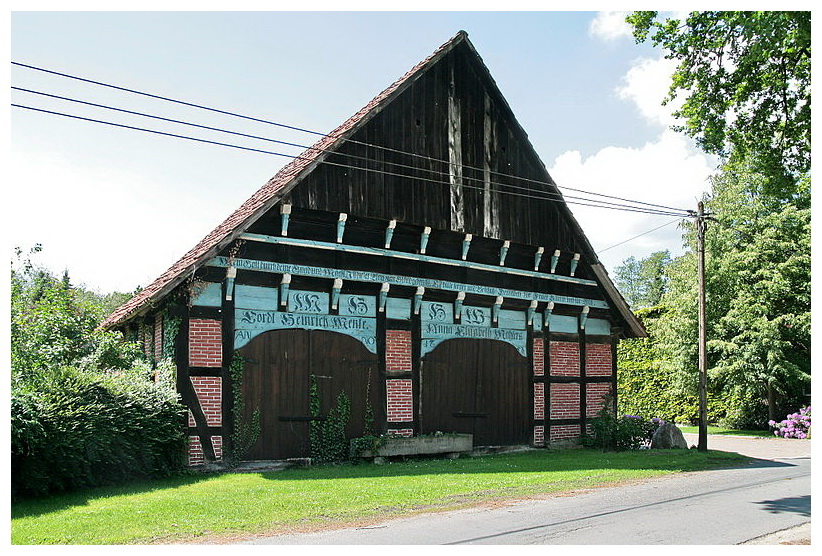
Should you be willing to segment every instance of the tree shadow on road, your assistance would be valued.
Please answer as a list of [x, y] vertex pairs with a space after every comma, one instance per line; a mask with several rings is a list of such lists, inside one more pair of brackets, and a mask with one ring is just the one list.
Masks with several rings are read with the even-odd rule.
[[811, 517], [811, 495], [802, 495], [804, 496], [790, 497], [773, 500], [765, 500], [760, 502], [756, 502], [756, 504], [762, 505], [763, 509], [773, 514], [784, 513], [794, 513], [806, 517]]

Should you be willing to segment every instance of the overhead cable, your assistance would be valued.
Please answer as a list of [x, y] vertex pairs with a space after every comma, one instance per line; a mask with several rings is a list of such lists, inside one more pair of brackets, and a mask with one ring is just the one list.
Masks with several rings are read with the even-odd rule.
[[[318, 161], [313, 156], [309, 157], [272, 151], [195, 137], [134, 126], [29, 106], [13, 103], [13, 107], [116, 127], [215, 145], [287, 158], [311, 161]], [[658, 215], [685, 217], [685, 215], [669, 211], [637, 207], [589, 199], [584, 199], [591, 202], [573, 201], [564, 201], [560, 198], [553, 198], [549, 196], [550, 192], [534, 191], [537, 195], [492, 189], [491, 192], [499, 194], [553, 202], [564, 202], [584, 206]], [[450, 186], [449, 182], [374, 169], [333, 162], [328, 160], [323, 160], [319, 162], [327, 165], [409, 179], [419, 182], [424, 182]], [[486, 191], [483, 187], [474, 186], [463, 184], [462, 188]], [[506, 187], [504, 184], [496, 184]]]
[[[323, 137], [327, 137], [387, 151], [450, 165], [450, 161], [440, 159], [346, 138], [339, 135], [327, 134], [303, 128], [269, 120], [250, 116], [155, 94], [150, 93], [52, 70], [18, 62], [12, 61], [13, 65], [62, 77], [164, 101], [225, 115]], [[563, 189], [589, 195], [602, 197], [630, 203], [672, 211], [681, 212], [685, 209], [627, 199], [625, 198], [568, 187], [563, 187]], [[490, 174], [550, 187], [558, 187], [553, 181], [544, 181], [507, 174], [489, 170]], [[532, 192], [545, 193], [545, 191], [506, 184], [506, 187], [520, 188]], [[486, 171], [482, 168], [463, 165], [463, 167], [477, 171]]]
[[632, 241], [638, 238], [656, 231], [660, 229], [675, 223], [681, 222], [682, 218], [679, 218], [668, 222], [662, 225], [637, 235], [601, 250], [596, 250], [597, 254], [600, 254], [604, 252], [624, 244]]

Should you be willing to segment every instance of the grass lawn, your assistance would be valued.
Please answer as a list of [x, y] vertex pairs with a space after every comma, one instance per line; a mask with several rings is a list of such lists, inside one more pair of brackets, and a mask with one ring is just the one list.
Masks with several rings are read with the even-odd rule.
[[12, 503], [12, 544], [109, 544], [193, 542], [214, 542], [264, 532], [293, 531], [304, 528], [338, 525], [417, 512], [457, 508], [490, 500], [501, 500], [602, 486], [676, 472], [738, 465], [748, 458], [725, 452], [685, 450], [608, 453], [592, 450], [536, 451], [471, 458], [427, 460], [388, 463], [381, 466], [370, 464], [313, 467], [266, 473], [195, 475], [90, 490]]
[[[756, 436], [774, 438], [775, 437], [772, 431], [757, 430], [742, 430], [730, 429], [713, 426], [708, 426], [707, 430], [709, 434], [742, 436]], [[691, 433], [698, 434], [698, 426], [691, 426], [677, 425], [683, 433]]]

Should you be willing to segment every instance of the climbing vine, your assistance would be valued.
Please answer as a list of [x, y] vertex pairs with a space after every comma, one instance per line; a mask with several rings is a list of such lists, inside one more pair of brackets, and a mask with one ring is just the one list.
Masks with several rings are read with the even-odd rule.
[[252, 414], [250, 422], [245, 419], [245, 404], [242, 393], [242, 386], [244, 375], [244, 358], [236, 351], [231, 359], [230, 368], [233, 402], [232, 412], [234, 424], [232, 436], [232, 450], [228, 460], [235, 462], [240, 461], [249, 453], [256, 443], [261, 432], [260, 423], [260, 411], [257, 407]]
[[366, 382], [365, 409], [363, 433], [362, 437], [355, 438], [350, 441], [350, 455], [353, 461], [358, 461], [358, 456], [364, 452], [370, 452], [375, 453], [385, 442], [385, 438], [377, 435], [374, 429], [374, 424], [375, 420], [374, 415], [373, 408], [370, 401], [371, 370], [369, 369]]
[[175, 348], [176, 339], [181, 329], [182, 317], [173, 317], [169, 315], [168, 307], [162, 312], [163, 324], [162, 349], [162, 359], [166, 358], [174, 360], [176, 355]]
[[321, 413], [321, 404], [316, 378], [312, 373], [309, 392], [309, 407], [311, 419], [309, 429], [310, 456], [315, 463], [338, 463], [348, 458], [349, 452], [349, 444], [345, 430], [351, 415], [351, 403], [349, 398], [342, 390], [337, 397], [336, 404], [329, 411], [327, 416], [323, 417]]

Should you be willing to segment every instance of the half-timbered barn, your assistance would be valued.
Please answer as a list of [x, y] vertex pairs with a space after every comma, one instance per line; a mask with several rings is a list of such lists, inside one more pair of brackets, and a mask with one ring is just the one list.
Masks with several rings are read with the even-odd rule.
[[460, 32], [277, 174], [170, 269], [106, 319], [105, 326], [142, 339], [148, 353], [159, 359], [168, 346], [176, 361], [178, 390], [189, 411], [190, 464], [223, 459], [239, 429], [259, 419], [259, 434], [244, 459], [269, 461], [309, 455], [310, 392], [313, 383], [325, 414], [341, 391], [352, 401], [348, 436], [362, 436], [368, 411], [377, 434], [416, 435], [439, 431], [473, 433], [474, 446], [543, 445], [576, 439], [616, 388], [616, 345], [620, 338], [645, 336], [644, 329], [620, 296], [466, 33]]

